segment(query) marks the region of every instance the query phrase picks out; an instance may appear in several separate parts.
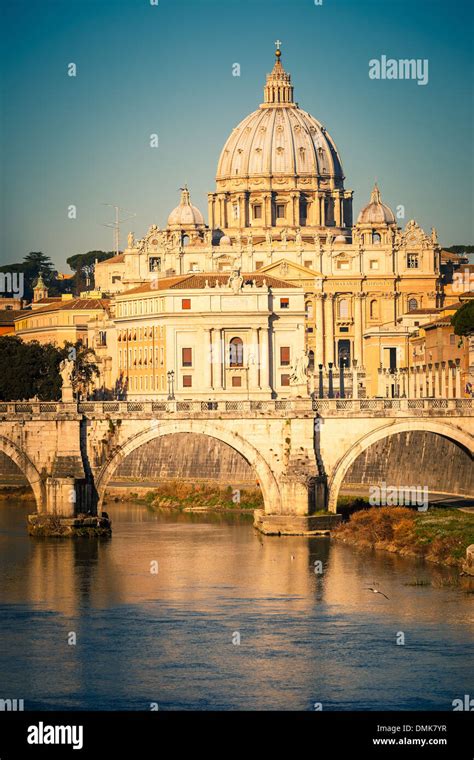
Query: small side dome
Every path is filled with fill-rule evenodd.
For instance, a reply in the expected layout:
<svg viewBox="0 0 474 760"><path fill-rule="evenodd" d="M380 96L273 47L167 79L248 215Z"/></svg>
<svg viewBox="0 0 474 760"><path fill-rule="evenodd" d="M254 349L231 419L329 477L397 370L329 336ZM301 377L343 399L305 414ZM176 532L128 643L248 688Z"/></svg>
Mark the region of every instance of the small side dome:
<svg viewBox="0 0 474 760"><path fill-rule="evenodd" d="M199 209L191 204L190 199L190 194L186 185L185 187L181 189L181 198L180 203L170 214L168 218L168 227L174 228L191 227L195 227L204 225L204 219Z"/></svg>
<svg viewBox="0 0 474 760"><path fill-rule="evenodd" d="M220 238L219 245L222 246L231 246L232 244L230 236L224 235Z"/></svg>
<svg viewBox="0 0 474 760"><path fill-rule="evenodd" d="M348 243L347 242L347 238L343 235L337 235L334 240L335 243L344 244Z"/></svg>
<svg viewBox="0 0 474 760"><path fill-rule="evenodd" d="M370 203L363 208L360 213L357 220L357 224L395 224L395 217L391 209L386 205L382 203L380 191L376 183L372 191L371 196Z"/></svg>

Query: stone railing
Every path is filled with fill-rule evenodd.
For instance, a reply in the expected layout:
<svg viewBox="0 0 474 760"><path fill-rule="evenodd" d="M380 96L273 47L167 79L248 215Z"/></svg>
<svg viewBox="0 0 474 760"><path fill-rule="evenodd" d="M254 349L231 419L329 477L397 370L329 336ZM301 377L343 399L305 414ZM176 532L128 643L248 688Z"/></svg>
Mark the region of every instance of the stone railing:
<svg viewBox="0 0 474 760"><path fill-rule="evenodd" d="M137 415L141 416L160 417L177 414L193 416L198 415L220 416L220 414L249 415L269 414L280 416L287 414L317 414L335 416L350 416L354 414L365 416L378 415L391 416L401 412L407 414L463 414L469 416L474 410L474 399L445 399L439 398L409 399L405 398L389 399L373 398L349 399L295 399L265 400L169 401L165 400L127 401L85 401L77 403L45 402L0 402L0 416L30 416L50 418L50 415L82 415L87 417L106 416L117 418Z"/></svg>
<svg viewBox="0 0 474 760"><path fill-rule="evenodd" d="M445 412L456 413L469 413L474 411L474 399L412 398L390 398L386 399L376 398L366 398L364 399L319 399L313 402L315 410L323 416L327 414L336 415L353 412L364 413L368 415L380 413L385 414L394 414L398 412L419 413L441 413Z"/></svg>

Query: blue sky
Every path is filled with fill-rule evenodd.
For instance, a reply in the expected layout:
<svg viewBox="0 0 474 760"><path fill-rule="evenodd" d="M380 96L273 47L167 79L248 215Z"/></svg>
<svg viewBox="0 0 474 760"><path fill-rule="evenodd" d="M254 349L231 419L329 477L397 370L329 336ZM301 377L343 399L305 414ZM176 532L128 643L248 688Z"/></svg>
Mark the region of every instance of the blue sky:
<svg viewBox="0 0 474 760"><path fill-rule="evenodd" d="M292 74L296 101L325 125L339 148L346 176L346 186L354 190L355 213L366 203L375 178L380 184L384 201L393 207L405 205L406 221L413 217L428 230L436 225L442 244L473 243L473 128L472 3L468 0L326 0L318 7L313 0L162 0L155 7L147 0L3 0L2 39L2 183L0 263L16 262L33 249L49 254L59 269L66 271L66 257L93 249L113 249L112 230L100 225L112 221L112 211L102 203L116 203L138 215L123 228L122 245L130 228L140 237L152 222L164 227L168 213L178 202L180 186L188 182L193 200L207 217L207 192L213 190L218 156L231 129L262 102L265 75L273 67L275 39L282 39L283 65ZM369 60L382 57L429 59L429 82L425 87L411 81L369 79ZM77 77L69 77L66 69L71 61L77 65ZM77 220L68 219L68 205L77 205ZM151 133L159 134L159 148L149 147ZM241 77L232 77L232 63L241 65Z"/></svg>

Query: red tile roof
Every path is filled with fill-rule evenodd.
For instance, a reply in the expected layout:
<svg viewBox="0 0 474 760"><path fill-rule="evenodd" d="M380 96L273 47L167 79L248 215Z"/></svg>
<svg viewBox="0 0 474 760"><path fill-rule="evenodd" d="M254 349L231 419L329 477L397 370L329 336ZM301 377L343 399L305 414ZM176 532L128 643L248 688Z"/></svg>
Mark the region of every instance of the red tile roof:
<svg viewBox="0 0 474 760"><path fill-rule="evenodd" d="M70 299L72 300L61 301L49 304L41 308L20 312L20 316L34 316L45 313L57 311L81 310L103 310L109 313L109 307L110 301L107 299Z"/></svg>
<svg viewBox="0 0 474 760"><path fill-rule="evenodd" d="M108 264L106 265L111 264L120 263L124 262L124 254L119 254L109 258L101 261L96 265Z"/></svg>

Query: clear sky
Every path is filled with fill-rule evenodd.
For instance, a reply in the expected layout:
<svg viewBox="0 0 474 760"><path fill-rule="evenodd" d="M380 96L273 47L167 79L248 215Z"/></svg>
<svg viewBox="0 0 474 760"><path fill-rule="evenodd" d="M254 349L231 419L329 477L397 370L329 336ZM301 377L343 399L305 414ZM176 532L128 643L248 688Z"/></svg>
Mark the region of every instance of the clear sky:
<svg viewBox="0 0 474 760"><path fill-rule="evenodd" d="M442 244L473 243L473 129L472 0L324 0L320 7L312 0L160 0L156 6L148 0L2 0L2 204L0 264L19 260L32 249L49 253L58 268L67 272L66 257L93 249L113 249L112 230L100 225L112 221L112 211L101 203L115 203L138 214L122 231L122 247L129 228L140 238L153 222L164 227L168 213L179 201L179 187L188 182L192 197L207 219L207 192L213 190L218 156L232 128L262 102L265 77L274 64L274 40L282 40L283 65L292 74L296 101L325 125L340 150L348 188L355 190L355 213L367 202L374 179L378 179L384 201L392 207L405 205L406 221L414 217L427 230L436 225ZM423 86L412 80L369 79L369 60L382 57L428 59L429 84ZM150 134L159 134L159 148L150 148ZM77 206L77 219L68 219L68 205ZM77 77L68 77L68 63L77 65ZM240 63L241 77L232 76L232 64Z"/></svg>

